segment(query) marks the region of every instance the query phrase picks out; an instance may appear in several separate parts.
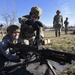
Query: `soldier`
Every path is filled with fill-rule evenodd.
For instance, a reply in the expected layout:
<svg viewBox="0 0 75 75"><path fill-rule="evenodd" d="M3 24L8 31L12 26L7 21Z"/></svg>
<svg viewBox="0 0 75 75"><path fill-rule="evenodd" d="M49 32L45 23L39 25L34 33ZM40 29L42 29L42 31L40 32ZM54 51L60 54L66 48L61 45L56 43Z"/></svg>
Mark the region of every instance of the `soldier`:
<svg viewBox="0 0 75 75"><path fill-rule="evenodd" d="M0 26L0 30L3 37L4 36L3 27L2 29L3 25L2 23Z"/></svg>
<svg viewBox="0 0 75 75"><path fill-rule="evenodd" d="M0 75L21 75L21 74L24 75L27 74L27 75L33 75L30 72L26 70L26 67L25 66L18 69L18 68L16 70L12 71L10 74L8 74L8 72L3 74L3 72L1 72L1 71L3 69L4 66L10 66L19 63L23 62L20 59L21 59L18 54L18 56L16 51L18 51L19 49L15 47L15 44L20 43L22 44L24 43L23 40L21 39L20 38L19 35L20 35L20 28L17 25L11 25L7 28L7 35L3 37L2 41L0 42ZM23 74L22 74L23 73Z"/></svg>
<svg viewBox="0 0 75 75"><path fill-rule="evenodd" d="M35 38L35 45L38 44L40 40L42 40L44 36L43 31L43 24L39 21L37 20L39 20L41 15L42 15L42 9L40 7L36 6L35 6L33 7L32 7L30 12L29 15L22 16L22 18L19 18L19 23L21 23L21 38L25 39L23 40L28 40L29 41L29 45L33 45L34 43L33 42Z"/></svg>
<svg viewBox="0 0 75 75"><path fill-rule="evenodd" d="M53 22L53 26L55 29L55 34L56 38L58 35L60 37L61 32L61 28L63 25L63 19L62 15L59 14L61 13L59 9L58 11L57 9L56 14L54 17Z"/></svg>
<svg viewBox="0 0 75 75"><path fill-rule="evenodd" d="M8 49L11 44L13 44L11 45L18 43L16 42L20 42L19 41L20 30L18 26L14 25L10 25L7 29L7 33L9 33L5 36L4 36L0 44L2 46L0 48L2 49L0 49L2 53L8 60L13 61L19 61L19 57L17 56L15 56L10 53L10 49Z"/></svg>
<svg viewBox="0 0 75 75"><path fill-rule="evenodd" d="M32 7L30 12L29 15L26 15L21 18L19 18L19 22L21 23L21 38L25 40L25 39L29 40L29 45L36 45L36 46L40 43L40 39L41 41L44 37L43 30L42 31L43 27L43 24L39 21L37 20L39 20L41 15L42 15L42 11L40 7L36 6ZM34 75L51 75L49 67L48 62L44 61L41 60L41 62L37 62L29 64L26 68L28 71ZM36 40L34 44L31 42L31 40L34 36L35 37L33 41Z"/></svg>
<svg viewBox="0 0 75 75"><path fill-rule="evenodd" d="M69 21L68 23L68 18L67 16L65 22L64 20L65 29L65 33L66 35L68 31L68 27Z"/></svg>

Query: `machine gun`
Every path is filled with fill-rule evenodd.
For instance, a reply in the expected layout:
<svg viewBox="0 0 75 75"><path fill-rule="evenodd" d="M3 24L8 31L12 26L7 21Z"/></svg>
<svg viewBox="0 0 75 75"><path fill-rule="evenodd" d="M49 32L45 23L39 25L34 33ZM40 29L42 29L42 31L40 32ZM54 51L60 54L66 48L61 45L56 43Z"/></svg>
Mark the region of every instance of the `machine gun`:
<svg viewBox="0 0 75 75"><path fill-rule="evenodd" d="M55 73L53 66L49 63L51 62L48 63L48 60L50 60L60 63L62 65L66 63L67 63L71 64L73 59L74 61L75 59L75 54L66 52L58 51L47 48L43 48L42 50L38 50L38 47L36 46L31 46L23 44L19 44L15 46L15 47L20 49L21 52L21 50L27 52L28 52L28 54L24 56L27 57L25 56L30 56L28 60L23 62L24 63L20 63L12 66L5 67L0 71L4 71L11 68L11 67L14 68L18 66L27 65L31 63L33 63L40 62L41 64L45 63L51 71L52 71L53 75L56 75L56 71ZM34 58L32 61L33 56ZM19 52L18 50L17 52Z"/></svg>
<svg viewBox="0 0 75 75"><path fill-rule="evenodd" d="M75 60L75 54L73 53L66 52L53 50L48 48L42 48L42 50L38 50L38 47L36 46L32 46L21 44L23 45L17 45L16 47L22 50L29 52L33 52L35 54L39 55L40 57L44 57L44 59L52 60L56 62L61 63L62 62L71 64L71 61L74 60Z"/></svg>

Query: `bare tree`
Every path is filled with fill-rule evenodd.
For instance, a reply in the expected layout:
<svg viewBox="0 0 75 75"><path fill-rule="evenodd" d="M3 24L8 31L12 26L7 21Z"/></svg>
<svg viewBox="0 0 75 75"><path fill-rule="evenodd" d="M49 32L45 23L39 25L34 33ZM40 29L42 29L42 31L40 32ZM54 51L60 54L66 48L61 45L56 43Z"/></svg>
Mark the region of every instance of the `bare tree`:
<svg viewBox="0 0 75 75"><path fill-rule="evenodd" d="M3 18L6 23L7 27L9 24L9 15L5 12L3 12L2 15Z"/></svg>
<svg viewBox="0 0 75 75"><path fill-rule="evenodd" d="M7 26L15 23L16 19L16 13L15 6L15 2L16 1L12 0L13 2L12 3L12 7L13 7L11 12L8 13L7 9L6 11L6 6L4 4L4 11L2 13L2 17L4 21Z"/></svg>

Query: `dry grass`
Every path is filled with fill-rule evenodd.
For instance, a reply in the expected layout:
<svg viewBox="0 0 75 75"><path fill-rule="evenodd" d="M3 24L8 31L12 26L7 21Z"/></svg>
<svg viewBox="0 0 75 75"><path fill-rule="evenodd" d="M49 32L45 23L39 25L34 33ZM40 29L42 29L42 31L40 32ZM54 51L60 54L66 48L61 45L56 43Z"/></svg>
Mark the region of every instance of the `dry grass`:
<svg viewBox="0 0 75 75"><path fill-rule="evenodd" d="M60 37L55 37L55 35L54 31L48 31L50 32L47 31L43 33L45 33L45 38L49 38L51 41L52 42L48 45L46 46L57 50L62 50L68 52L75 52L75 41L74 43L75 39L75 35L71 34L70 32L66 35L65 36L64 32L62 32Z"/></svg>

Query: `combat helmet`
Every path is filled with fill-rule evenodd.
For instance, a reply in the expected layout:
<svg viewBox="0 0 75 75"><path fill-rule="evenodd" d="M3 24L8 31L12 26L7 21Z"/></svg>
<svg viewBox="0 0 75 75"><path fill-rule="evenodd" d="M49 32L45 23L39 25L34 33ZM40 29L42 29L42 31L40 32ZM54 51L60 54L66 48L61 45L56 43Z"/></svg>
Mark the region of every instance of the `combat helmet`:
<svg viewBox="0 0 75 75"><path fill-rule="evenodd" d="M61 13L60 10L57 10L56 13Z"/></svg>
<svg viewBox="0 0 75 75"><path fill-rule="evenodd" d="M68 17L65 18L68 19Z"/></svg>
<svg viewBox="0 0 75 75"><path fill-rule="evenodd" d="M7 33L9 33L20 32L20 28L16 25L11 25L7 27Z"/></svg>
<svg viewBox="0 0 75 75"><path fill-rule="evenodd" d="M42 9L40 7L36 6L35 6L31 8L30 15L33 13L34 14L37 16L38 16L39 19L42 14Z"/></svg>

